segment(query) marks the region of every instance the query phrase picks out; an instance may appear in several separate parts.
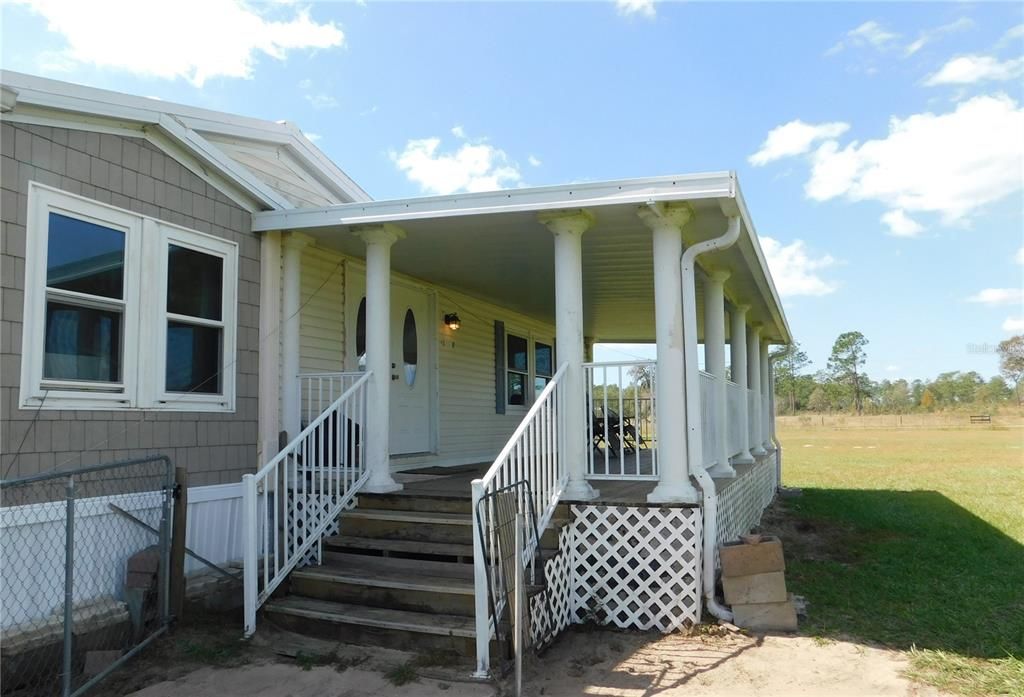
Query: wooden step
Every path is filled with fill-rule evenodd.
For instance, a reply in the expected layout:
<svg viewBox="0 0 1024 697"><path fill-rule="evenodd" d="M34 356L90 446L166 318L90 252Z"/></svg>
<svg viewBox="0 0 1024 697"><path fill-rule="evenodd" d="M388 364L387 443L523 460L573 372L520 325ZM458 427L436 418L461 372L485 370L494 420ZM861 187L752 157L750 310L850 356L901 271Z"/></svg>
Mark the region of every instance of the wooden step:
<svg viewBox="0 0 1024 697"><path fill-rule="evenodd" d="M354 552L391 558L448 560L464 563L473 563L473 548L471 544L437 543L418 541L394 540L378 538L366 538L349 535L339 535L324 539L323 547L326 552Z"/></svg>
<svg viewBox="0 0 1024 697"><path fill-rule="evenodd" d="M361 508L343 512L340 516L341 529L344 535L354 537L448 544L473 545L473 518L468 514L444 513ZM544 549L557 549L559 529L568 522L563 519L554 519L542 535L541 544Z"/></svg>
<svg viewBox="0 0 1024 697"><path fill-rule="evenodd" d="M470 492L467 487L465 495L432 494L397 492L382 494L370 493L361 493L358 497L358 507L387 510L467 514L471 513L472 505Z"/></svg>
<svg viewBox="0 0 1024 697"><path fill-rule="evenodd" d="M264 607L264 614L275 623L295 632L347 643L381 646L407 651L452 650L463 656L475 656L475 630L473 617L423 613L356 605L292 596L277 600L271 600Z"/></svg>
<svg viewBox="0 0 1024 697"><path fill-rule="evenodd" d="M392 559L354 554L331 553L321 566L302 569L292 573L290 579L290 591L293 595L342 603L417 612L472 616L474 612L474 586L472 565L401 559Z"/></svg>

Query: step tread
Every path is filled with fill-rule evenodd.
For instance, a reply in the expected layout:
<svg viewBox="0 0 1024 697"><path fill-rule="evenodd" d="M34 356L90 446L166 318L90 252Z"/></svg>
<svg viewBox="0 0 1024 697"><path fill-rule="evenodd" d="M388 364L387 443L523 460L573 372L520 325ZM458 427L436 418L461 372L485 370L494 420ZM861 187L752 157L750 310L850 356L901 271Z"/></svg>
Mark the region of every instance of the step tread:
<svg viewBox="0 0 1024 697"><path fill-rule="evenodd" d="M342 519L384 520L412 523L419 523L472 526L473 522L472 517L469 513L444 513L364 508L357 508L350 511L345 511L340 514Z"/></svg>
<svg viewBox="0 0 1024 697"><path fill-rule="evenodd" d="M473 567L467 564L448 563L401 559L370 557L363 555L335 554L319 566L303 568L292 572L293 579L306 580L319 580L387 588L457 594L474 594Z"/></svg>
<svg viewBox="0 0 1024 697"><path fill-rule="evenodd" d="M396 610L334 602L293 596L269 601L265 606L266 611L339 623L446 636L475 637L474 619L470 617Z"/></svg>
<svg viewBox="0 0 1024 697"><path fill-rule="evenodd" d="M473 546L468 544L431 542L381 538L373 538L344 535L338 535L324 540L325 547L360 549L427 555L473 557Z"/></svg>

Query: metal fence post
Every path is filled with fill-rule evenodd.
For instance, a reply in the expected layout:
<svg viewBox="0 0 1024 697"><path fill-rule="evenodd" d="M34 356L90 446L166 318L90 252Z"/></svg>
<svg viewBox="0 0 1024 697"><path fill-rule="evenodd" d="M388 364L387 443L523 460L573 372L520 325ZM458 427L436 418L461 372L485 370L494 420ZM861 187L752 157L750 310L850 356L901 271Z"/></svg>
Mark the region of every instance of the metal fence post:
<svg viewBox="0 0 1024 697"><path fill-rule="evenodd" d="M67 481L66 488L66 516L65 555L64 632L63 661L63 696L67 697L71 694L72 686L73 646L73 607L74 557L74 526L75 490L74 477L70 476Z"/></svg>

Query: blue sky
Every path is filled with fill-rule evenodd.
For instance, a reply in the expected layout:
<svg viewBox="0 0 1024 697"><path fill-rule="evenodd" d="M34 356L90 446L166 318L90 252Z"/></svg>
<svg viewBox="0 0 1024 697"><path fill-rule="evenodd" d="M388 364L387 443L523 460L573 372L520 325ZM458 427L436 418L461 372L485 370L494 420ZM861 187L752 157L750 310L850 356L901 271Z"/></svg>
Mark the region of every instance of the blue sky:
<svg viewBox="0 0 1024 697"><path fill-rule="evenodd" d="M3 4L2 67L101 87L296 124L376 199L449 191L736 169L796 335L818 368L823 368L832 342L843 331L860 330L870 339L868 371L874 379L930 377L945 370L974 369L989 377L997 371L996 342L1024 329L1021 292L1024 235L1024 11L1019 3L651 3L647 0L557 3L238 3L234 0L181 1L178 11L152 21L131 2L97 3L34 1ZM609 349L603 358L626 357Z"/></svg>

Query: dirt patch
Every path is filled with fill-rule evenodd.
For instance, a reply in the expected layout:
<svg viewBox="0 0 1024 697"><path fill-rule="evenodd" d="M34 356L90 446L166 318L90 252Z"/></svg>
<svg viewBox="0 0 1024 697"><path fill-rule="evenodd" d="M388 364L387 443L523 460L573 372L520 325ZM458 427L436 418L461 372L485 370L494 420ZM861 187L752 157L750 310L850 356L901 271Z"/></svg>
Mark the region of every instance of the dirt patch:
<svg viewBox="0 0 1024 697"><path fill-rule="evenodd" d="M900 696L935 697L945 694L930 687L916 685L903 676L908 661L903 653L853 643L792 636L752 636L740 633L707 631L687 636L575 630L562 637L543 658L537 660L528 673L526 695L535 696L609 695L619 697L651 697L655 695L686 697L719 697L745 695L800 697L815 696L832 697Z"/></svg>

